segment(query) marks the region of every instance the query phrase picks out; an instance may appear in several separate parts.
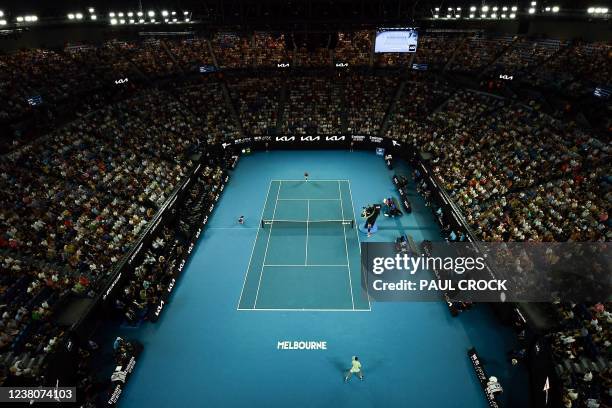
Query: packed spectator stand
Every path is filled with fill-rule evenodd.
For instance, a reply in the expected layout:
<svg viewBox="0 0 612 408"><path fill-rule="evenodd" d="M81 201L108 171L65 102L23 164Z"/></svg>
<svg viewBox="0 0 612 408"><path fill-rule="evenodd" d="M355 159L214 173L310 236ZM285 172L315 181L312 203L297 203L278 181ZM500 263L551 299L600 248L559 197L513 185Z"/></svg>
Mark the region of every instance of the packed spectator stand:
<svg viewBox="0 0 612 408"><path fill-rule="evenodd" d="M52 321L66 294L90 297L99 292L105 279L194 164L193 155L205 153L208 147L247 135L318 135L361 134L387 137L410 144L416 151L430 155L435 174L479 238L488 241L610 241L610 116L598 124L565 117L539 100L523 100L502 92L493 95L475 85L468 89L449 80L448 72L493 77L500 73L517 76L516 86L531 84L581 98L592 97L594 86L611 87L612 48L610 44L489 36L482 33L422 34L416 55L373 54L372 31L340 32L334 49L306 50L284 34L259 32L246 36L230 32L214 34L211 38L151 39L140 42L113 41L100 45L69 45L63 50L30 49L0 56L0 122L1 140L0 182L3 192L0 210L0 366L4 367L0 378L39 376L45 359L61 342L64 331ZM118 306L132 318L155 305L169 283L164 273L186 247L179 237L183 224L167 225L149 250ZM559 306L564 319L560 332L551 334L559 358L567 357L568 344L574 357L610 360L609 304ZM587 382L563 368L568 400L594 399L610 404L604 392L611 386L609 366ZM214 192L225 163L213 162L195 189L195 201ZM325 68L323 75L312 76L275 71L282 62L301 68ZM410 72L409 62L429 65L427 73ZM200 75L201 66L214 66L224 74ZM599 100L598 110L609 115L611 101ZM585 325L595 333L576 340ZM335 71L334 62L349 64L347 71ZM587 316L594 316L599 323L589 328ZM42 104L28 102L34 95L42 97ZM159 86L159 79L172 79ZM392 71L402 65L405 72Z"/></svg>

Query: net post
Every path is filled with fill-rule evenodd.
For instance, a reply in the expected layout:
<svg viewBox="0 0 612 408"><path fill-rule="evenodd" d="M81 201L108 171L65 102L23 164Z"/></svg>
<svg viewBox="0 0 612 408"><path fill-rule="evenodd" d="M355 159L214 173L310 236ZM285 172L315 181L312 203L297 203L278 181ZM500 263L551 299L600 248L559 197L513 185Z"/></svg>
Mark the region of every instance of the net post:
<svg viewBox="0 0 612 408"><path fill-rule="evenodd" d="M356 221L352 220L351 221L351 228L354 229L354 222Z"/></svg>
<svg viewBox="0 0 612 408"><path fill-rule="evenodd" d="M264 222L263 218L260 222L261 224L261 228L264 228Z"/></svg>

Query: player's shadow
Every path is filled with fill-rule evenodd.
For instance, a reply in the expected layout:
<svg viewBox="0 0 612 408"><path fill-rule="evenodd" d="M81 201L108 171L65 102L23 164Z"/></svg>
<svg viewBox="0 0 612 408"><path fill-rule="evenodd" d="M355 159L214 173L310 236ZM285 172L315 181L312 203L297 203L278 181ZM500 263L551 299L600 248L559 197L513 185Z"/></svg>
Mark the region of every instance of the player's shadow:
<svg viewBox="0 0 612 408"><path fill-rule="evenodd" d="M344 378L349 369L346 362L344 362L338 358L328 358L329 363L334 367L334 370L341 374Z"/></svg>

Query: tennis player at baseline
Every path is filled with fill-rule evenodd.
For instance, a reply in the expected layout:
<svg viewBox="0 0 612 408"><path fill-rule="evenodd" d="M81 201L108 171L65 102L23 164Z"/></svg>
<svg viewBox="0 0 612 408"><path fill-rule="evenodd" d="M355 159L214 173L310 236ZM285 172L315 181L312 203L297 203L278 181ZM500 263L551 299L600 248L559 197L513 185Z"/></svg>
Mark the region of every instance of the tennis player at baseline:
<svg viewBox="0 0 612 408"><path fill-rule="evenodd" d="M353 374L356 374L362 381L364 378L363 373L361 368L362 366L357 356L353 356L352 359L351 365L352 363L352 365L345 378L345 383L349 381Z"/></svg>

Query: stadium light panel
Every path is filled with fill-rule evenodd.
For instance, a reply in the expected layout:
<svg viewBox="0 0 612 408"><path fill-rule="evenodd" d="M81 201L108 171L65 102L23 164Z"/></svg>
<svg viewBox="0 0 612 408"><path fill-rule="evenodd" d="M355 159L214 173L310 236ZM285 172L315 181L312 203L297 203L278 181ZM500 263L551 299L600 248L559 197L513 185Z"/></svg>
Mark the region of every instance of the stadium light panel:
<svg viewBox="0 0 612 408"><path fill-rule="evenodd" d="M497 18L497 14L496 13L492 13L491 16L492 19L496 19Z"/></svg>
<svg viewBox="0 0 612 408"><path fill-rule="evenodd" d="M531 4L531 6L535 7L537 3L536 1L532 1Z"/></svg>
<svg viewBox="0 0 612 408"><path fill-rule="evenodd" d="M505 14L501 14L501 18L504 19L506 19L507 15Z"/></svg>
<svg viewBox="0 0 612 408"><path fill-rule="evenodd" d="M435 19L438 19L439 17L438 13L437 15L436 13L434 16Z"/></svg>
<svg viewBox="0 0 612 408"><path fill-rule="evenodd" d="M604 7L604 8L601 9L601 13L603 14L607 14L609 10L609 9Z"/></svg>
<svg viewBox="0 0 612 408"><path fill-rule="evenodd" d="M75 15L73 13L69 13L68 15L67 13L67 16L69 20L73 20L75 19Z"/></svg>
<svg viewBox="0 0 612 408"><path fill-rule="evenodd" d="M474 18L474 14L473 13L469 15L470 20L472 18Z"/></svg>
<svg viewBox="0 0 612 408"><path fill-rule="evenodd" d="M31 21L34 22L38 21L38 17L36 15L32 15L34 16L31 16Z"/></svg>
<svg viewBox="0 0 612 408"><path fill-rule="evenodd" d="M155 18L151 18L150 21L151 23L155 23L156 21L156 19Z"/></svg>
<svg viewBox="0 0 612 408"><path fill-rule="evenodd" d="M118 15L118 17L123 17L124 15L124 13L123 12L119 12Z"/></svg>
<svg viewBox="0 0 612 408"><path fill-rule="evenodd" d="M184 11L183 13L186 17L189 13L188 11Z"/></svg>
<svg viewBox="0 0 612 408"><path fill-rule="evenodd" d="M457 7L456 10L457 11L461 11L462 10L461 7Z"/></svg>
<svg viewBox="0 0 612 408"><path fill-rule="evenodd" d="M451 17L450 13L449 15L448 13L446 17L450 19Z"/></svg>
<svg viewBox="0 0 612 408"><path fill-rule="evenodd" d="M116 25L117 23L117 19L115 18L111 18L110 20L110 24L112 25Z"/></svg>
<svg viewBox="0 0 612 408"><path fill-rule="evenodd" d="M534 14L535 12L535 8L531 7L530 9L529 7L528 13L530 14Z"/></svg>
<svg viewBox="0 0 612 408"><path fill-rule="evenodd" d="M176 15L176 11L172 11L172 13L171 13L173 16Z"/></svg>
<svg viewBox="0 0 612 408"><path fill-rule="evenodd" d="M470 9L470 11L474 12L474 10L475 12L477 8L475 6L471 6Z"/></svg>
<svg viewBox="0 0 612 408"><path fill-rule="evenodd" d="M168 15L168 11L166 10L162 10L161 14L162 14L163 17L167 17Z"/></svg>
<svg viewBox="0 0 612 408"><path fill-rule="evenodd" d="M97 15L93 14L90 16L90 19L94 21L97 20Z"/></svg>
<svg viewBox="0 0 612 408"><path fill-rule="evenodd" d="M114 18L115 17L115 13L114 12L110 12L109 15L110 18Z"/></svg>
<svg viewBox="0 0 612 408"><path fill-rule="evenodd" d="M177 18L173 18L172 20L173 22L177 22L179 20Z"/></svg>
<svg viewBox="0 0 612 408"><path fill-rule="evenodd" d="M448 11L452 11L453 9L454 8L450 7L449 6Z"/></svg>
<svg viewBox="0 0 612 408"><path fill-rule="evenodd" d="M551 7L546 7L545 10L546 12L550 12L551 11Z"/></svg>
<svg viewBox="0 0 612 408"><path fill-rule="evenodd" d="M508 9L507 5L506 7L505 5L503 8L502 6L502 11L507 11Z"/></svg>
<svg viewBox="0 0 612 408"><path fill-rule="evenodd" d="M485 14L481 14L481 18L485 18L488 16Z"/></svg>
<svg viewBox="0 0 612 408"><path fill-rule="evenodd" d="M511 13L510 15L510 19L515 19L516 15L515 13Z"/></svg>
<svg viewBox="0 0 612 408"><path fill-rule="evenodd" d="M439 7L436 7L435 10L436 12L440 10Z"/></svg>
<svg viewBox="0 0 612 408"><path fill-rule="evenodd" d="M0 17L4 17L4 13L1 9L0 12Z"/></svg>
<svg viewBox="0 0 612 408"><path fill-rule="evenodd" d="M23 22L24 20L25 19L21 16L17 16L19 17L16 17L16 21L19 22Z"/></svg>
<svg viewBox="0 0 612 408"><path fill-rule="evenodd" d="M7 25L7 21L5 19L1 19L0 22L0 26L4 26Z"/></svg>
<svg viewBox="0 0 612 408"><path fill-rule="evenodd" d="M149 17L153 17L155 16L155 12L151 10L150 11L149 10L147 14Z"/></svg>
<svg viewBox="0 0 612 408"><path fill-rule="evenodd" d="M137 12L137 16L142 17L144 15L142 11L138 11L140 12Z"/></svg>
<svg viewBox="0 0 612 408"><path fill-rule="evenodd" d="M553 6L552 8L552 12L554 13L558 13L560 9L559 6Z"/></svg>
<svg viewBox="0 0 612 408"><path fill-rule="evenodd" d="M90 7L88 10L89 13L92 14L96 11L95 10L93 7Z"/></svg>
<svg viewBox="0 0 612 408"><path fill-rule="evenodd" d="M120 24L125 24L126 22L126 20L125 19L121 19L120 22Z"/></svg>
<svg viewBox="0 0 612 408"><path fill-rule="evenodd" d="M134 13L132 12L128 12L127 15L129 17L133 17Z"/></svg>
<svg viewBox="0 0 612 408"><path fill-rule="evenodd" d="M145 23L145 20L141 18L140 20L139 18L139 23L141 24Z"/></svg>
<svg viewBox="0 0 612 408"><path fill-rule="evenodd" d="M188 17L187 17L183 20L186 22L190 22L190 18Z"/></svg>
<svg viewBox="0 0 612 408"><path fill-rule="evenodd" d="M75 16L77 20L82 20L83 18L83 14L81 13L76 13Z"/></svg>
<svg viewBox="0 0 612 408"><path fill-rule="evenodd" d="M498 11L498 7L496 6L495 6L491 9L494 11Z"/></svg>
<svg viewBox="0 0 612 408"><path fill-rule="evenodd" d="M461 15L459 14L455 14L455 18L457 18L457 19L461 17Z"/></svg>
<svg viewBox="0 0 612 408"><path fill-rule="evenodd" d="M517 6L512 6L511 10L514 12L517 11Z"/></svg>
<svg viewBox="0 0 612 408"><path fill-rule="evenodd" d="M481 11L486 12L488 12L489 8L488 6L483 6L481 9Z"/></svg>

